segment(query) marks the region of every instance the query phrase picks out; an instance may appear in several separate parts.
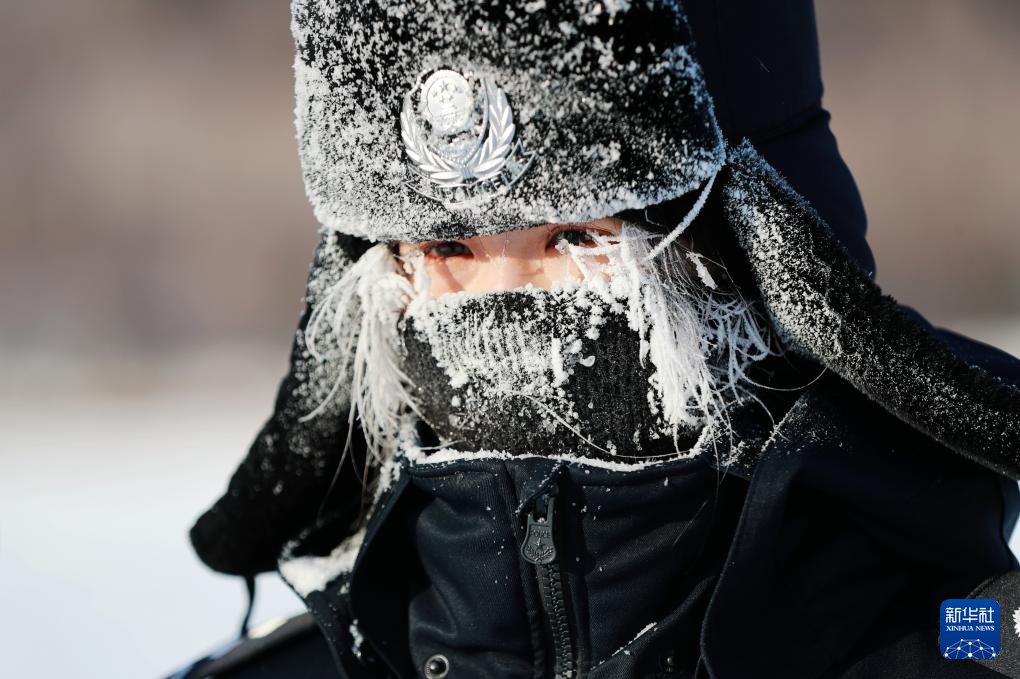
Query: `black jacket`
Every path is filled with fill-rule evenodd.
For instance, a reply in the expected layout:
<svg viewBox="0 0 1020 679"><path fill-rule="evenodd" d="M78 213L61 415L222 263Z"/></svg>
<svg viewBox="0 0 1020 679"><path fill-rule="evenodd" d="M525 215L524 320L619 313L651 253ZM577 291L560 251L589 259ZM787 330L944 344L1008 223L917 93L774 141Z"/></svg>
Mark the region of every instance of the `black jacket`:
<svg viewBox="0 0 1020 679"><path fill-rule="evenodd" d="M964 597L988 579L1019 567L1007 544L1020 507L1016 484L955 454L885 412L831 373L791 396L784 416L729 473L718 477L715 453L622 473L543 457L401 464L390 487L379 496L354 566L302 597L325 636L344 677L421 677L446 663L450 677L552 677L558 648L569 647L579 660L578 677L743 677L1000 676L993 664L944 660L938 653L938 606L943 599ZM553 505L553 539L563 587L547 586L553 573L522 558L529 516L546 514L545 501ZM1009 379L1020 382L1020 362L985 345L942 330L941 336L969 359ZM328 554L350 527L326 519L289 547L285 560ZM710 522L690 520L700 511L712 514Z"/></svg>
<svg viewBox="0 0 1020 679"><path fill-rule="evenodd" d="M287 547L280 573L300 592L321 632L300 657L325 662L299 676L398 677L424 676L427 661L445 657L449 677L552 676L558 648L570 647L585 677L695 676L724 678L1020 676L1007 651L1020 658L1020 643L1003 624L1003 657L990 661L946 661L938 653L938 605L943 599L983 594L1020 609L1019 565L1006 545L1018 513L1017 468L1015 396L998 397L999 381L1020 386L1020 362L999 351L946 331L936 333L963 364L984 367L989 375L972 373L915 334L889 299L877 299L863 279L874 275L859 197L827 127L810 2L768 3L685 2L723 128L732 142L747 137L829 224L822 230L817 219L746 154L734 154L737 175L727 195L754 199L767 221L784 224L787 249L766 262L766 235L734 208L728 222L740 237L776 320L790 322L782 303L791 293L773 281L803 282L846 321L820 339L836 336L849 356L823 356L830 370L802 390L789 392L776 428L748 424L739 464L718 465L716 457L612 474L537 458L401 466L361 534L351 520L360 513L358 475L348 460L336 480L337 431L297 427L288 406L302 365L297 347L275 409L219 503L199 521L191 535L200 557L218 571L249 575L274 568L280 544L300 533ZM522 559L528 519L548 508L534 504L553 485L554 537L562 594L549 589L550 571ZM287 655L281 650L298 625L280 632L280 647L219 668L217 676L252 676ZM915 421L916 410L947 384L964 384L965 401L944 428L934 405ZM1000 398L1008 433L967 417ZM288 564L322 565L319 578L297 582ZM353 534L363 547L338 556L334 550ZM833 254L829 226L848 252ZM919 326L933 329L904 306L898 308ZM817 376L820 364L807 364L801 376ZM862 269L853 271L840 264L848 256ZM328 496L317 522L307 520ZM355 428L355 460L362 443ZM326 243L316 256L330 257Z"/></svg>
<svg viewBox="0 0 1020 679"><path fill-rule="evenodd" d="M759 446L718 478L715 453L625 473L543 458L485 459L402 466L387 491L379 495L354 565L302 597L323 636L296 620L267 639L248 642L212 667L223 677L286 676L288 668L302 668L300 676L423 677L429 660L453 677L551 677L556 645L549 604L560 596L568 642L581 662L578 677L845 677L1015 677L1018 661L1003 655L1000 663L944 660L938 652L938 605L943 599L995 595L1004 610L1020 605L1020 569L1007 543L1020 510L1017 484L950 451L901 422L829 372L790 396L782 417L763 442L754 422L742 430ZM535 516L536 502L553 485L555 559L563 575L562 597L542 586L548 573L522 559L529 514ZM286 560L328 554L351 529L342 512L325 518L287 548ZM1002 352L945 330L938 332L960 354L1007 380L1020 384L1020 362ZM1003 624L1004 649L1020 651L1007 626ZM439 557L449 568L425 568L422 561ZM701 511L713 514L710 523L689 521ZM426 625L408 620L413 604ZM704 480L713 487L705 504ZM998 581L997 591L976 593Z"/></svg>

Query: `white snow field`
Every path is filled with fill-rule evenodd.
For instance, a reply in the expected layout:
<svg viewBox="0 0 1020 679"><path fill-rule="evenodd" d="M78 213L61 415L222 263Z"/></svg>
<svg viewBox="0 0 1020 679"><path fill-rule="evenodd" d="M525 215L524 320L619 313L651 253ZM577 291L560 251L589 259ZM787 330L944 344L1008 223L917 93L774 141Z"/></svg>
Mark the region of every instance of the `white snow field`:
<svg viewBox="0 0 1020 679"><path fill-rule="evenodd" d="M271 408L277 382L285 367L285 355L248 354L130 360L130 364L56 365L51 361L23 360L14 366L16 384L4 383L0 406L0 677L159 677L235 635L247 600L243 580L210 572L195 557L186 536L192 521L224 490L227 480ZM302 610L302 604L274 573L260 577L254 622Z"/></svg>
<svg viewBox="0 0 1020 679"><path fill-rule="evenodd" d="M270 409L286 364L286 349L224 347L217 351L190 355L71 360L52 355L4 356L4 380L0 387L0 615L0 676L41 678L74 677L130 678L159 677L235 635L246 600L242 580L214 574L199 563L187 543L187 530L200 512L218 496ZM300 602L273 573L261 577L254 623L303 610ZM1020 354L1020 323L969 323L954 324L953 328ZM1013 534L1013 551L1020 549L1020 533Z"/></svg>

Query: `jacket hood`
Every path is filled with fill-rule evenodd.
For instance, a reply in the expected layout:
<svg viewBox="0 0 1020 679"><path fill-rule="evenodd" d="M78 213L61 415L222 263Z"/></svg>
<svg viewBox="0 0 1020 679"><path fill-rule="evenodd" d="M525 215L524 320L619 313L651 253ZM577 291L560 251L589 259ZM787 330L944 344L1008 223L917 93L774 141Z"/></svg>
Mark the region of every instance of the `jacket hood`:
<svg viewBox="0 0 1020 679"><path fill-rule="evenodd" d="M297 57L299 142L308 193L323 226L288 367L273 412L255 439L221 499L195 523L190 536L200 558L215 570L242 575L272 570L283 545L325 512L355 521L361 512L364 443L347 394L335 394L329 409L313 419L303 418L329 394L339 367L313 359L303 338L312 310L325 291L376 239L417 239L503 230L527 222L603 217L625 208L646 208L683 193L715 176L714 197L722 206L721 228L734 239L748 275L786 346L829 369L892 414L965 458L1014 479L1020 478L1020 390L945 343L928 325L883 293L823 218L748 141L724 154L711 103L693 58L681 8L675 3L629 3L630 10L610 11L610 4L567 3L566 9L476 16L456 3L411 10L384 1L352 4L301 0L293 3ZM445 207L446 194L422 195L401 183L423 170L401 134L400 109L412 87L421 103L421 88L438 70L447 70L431 82L462 102L504 102L492 87L499 85L528 135L526 151L542 158L511 184L512 191L488 196L483 208ZM583 64L546 64L528 45L530 34L539 46L559 42L576 53ZM441 100L433 114L441 131L454 129L470 106L445 108ZM619 158L608 164L581 161L597 144L619 144ZM633 36L651 22L656 50ZM621 64L636 64L633 73L621 78ZM494 218L483 224L475 219L483 214Z"/></svg>
<svg viewBox="0 0 1020 679"><path fill-rule="evenodd" d="M773 4L756 0L727 0L718 2L689 2L684 5L693 36L696 57L701 65L708 90L712 96L717 120L729 145L738 145L745 139L818 211L857 264L874 278L876 265L866 239L867 218L855 181L842 158L829 125L830 115L822 106L823 87L814 0L786 0L780 12Z"/></svg>

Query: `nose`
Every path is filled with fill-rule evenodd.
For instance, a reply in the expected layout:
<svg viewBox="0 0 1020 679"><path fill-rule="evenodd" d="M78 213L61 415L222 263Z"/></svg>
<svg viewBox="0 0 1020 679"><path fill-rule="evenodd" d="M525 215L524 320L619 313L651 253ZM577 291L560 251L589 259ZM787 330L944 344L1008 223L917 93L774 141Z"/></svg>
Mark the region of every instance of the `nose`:
<svg viewBox="0 0 1020 679"><path fill-rule="evenodd" d="M471 282L471 292L492 292L520 288L530 283L536 287L549 288L549 281L542 265L542 260L534 257L525 257L513 255L498 255L479 264L478 273Z"/></svg>

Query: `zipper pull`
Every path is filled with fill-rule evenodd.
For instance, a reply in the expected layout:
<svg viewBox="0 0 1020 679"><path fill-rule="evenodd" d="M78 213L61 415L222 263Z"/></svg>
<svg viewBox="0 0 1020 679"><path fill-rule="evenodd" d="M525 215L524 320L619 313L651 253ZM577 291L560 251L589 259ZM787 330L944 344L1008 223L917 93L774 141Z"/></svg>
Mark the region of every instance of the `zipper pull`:
<svg viewBox="0 0 1020 679"><path fill-rule="evenodd" d="M536 498L535 505L535 513L529 512L527 518L526 534L521 548L522 557L527 561L534 564L547 564L555 561L557 555L553 535L553 527L556 487L551 485L548 490Z"/></svg>

